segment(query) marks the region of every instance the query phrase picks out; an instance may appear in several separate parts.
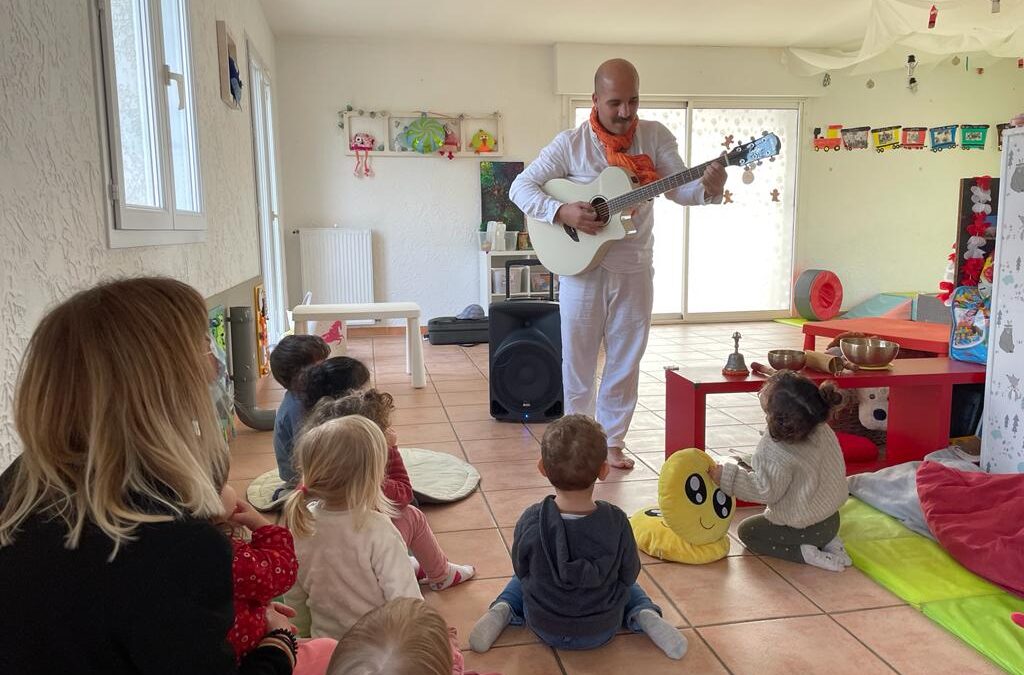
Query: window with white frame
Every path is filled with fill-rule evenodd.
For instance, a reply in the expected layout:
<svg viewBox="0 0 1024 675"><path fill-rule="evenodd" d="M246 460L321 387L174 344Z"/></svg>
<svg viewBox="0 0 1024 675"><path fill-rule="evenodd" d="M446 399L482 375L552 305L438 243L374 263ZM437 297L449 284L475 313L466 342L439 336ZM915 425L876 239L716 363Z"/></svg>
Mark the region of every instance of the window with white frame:
<svg viewBox="0 0 1024 675"><path fill-rule="evenodd" d="M110 247L186 243L204 240L206 226L200 170L188 0L97 0L104 81L109 151L109 193L114 221L110 230Z"/></svg>

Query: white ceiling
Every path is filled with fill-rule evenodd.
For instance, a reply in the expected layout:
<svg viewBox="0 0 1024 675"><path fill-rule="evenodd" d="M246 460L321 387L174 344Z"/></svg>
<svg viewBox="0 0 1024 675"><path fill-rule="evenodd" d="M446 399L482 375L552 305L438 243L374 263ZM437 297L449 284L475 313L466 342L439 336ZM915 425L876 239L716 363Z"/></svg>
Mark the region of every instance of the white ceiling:
<svg viewBox="0 0 1024 675"><path fill-rule="evenodd" d="M856 47L865 33L871 0L422 0L420 0L260 0L274 35L372 38L450 40L462 42L548 44L563 42L652 45L799 47Z"/></svg>

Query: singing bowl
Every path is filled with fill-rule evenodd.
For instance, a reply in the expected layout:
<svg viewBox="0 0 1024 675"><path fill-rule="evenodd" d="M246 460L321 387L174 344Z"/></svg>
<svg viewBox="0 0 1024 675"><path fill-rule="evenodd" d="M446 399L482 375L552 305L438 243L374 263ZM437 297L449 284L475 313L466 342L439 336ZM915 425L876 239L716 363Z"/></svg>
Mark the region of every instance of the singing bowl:
<svg viewBox="0 0 1024 675"><path fill-rule="evenodd" d="M845 358L855 365L868 368L882 368L888 366L895 358L899 351L899 344L895 342L876 338L859 338L845 338L840 341L840 349Z"/></svg>
<svg viewBox="0 0 1024 675"><path fill-rule="evenodd" d="M767 356L769 364L773 369L780 370L786 369L797 371L802 369L806 363L806 357L805 352L800 350L779 349L769 351Z"/></svg>

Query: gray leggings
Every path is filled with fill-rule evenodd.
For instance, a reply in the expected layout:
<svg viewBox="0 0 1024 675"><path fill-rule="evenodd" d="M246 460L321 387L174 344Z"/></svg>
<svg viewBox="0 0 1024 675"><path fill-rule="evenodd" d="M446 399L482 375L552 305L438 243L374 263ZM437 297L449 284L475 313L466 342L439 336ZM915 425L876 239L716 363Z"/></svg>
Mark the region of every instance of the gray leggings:
<svg viewBox="0 0 1024 675"><path fill-rule="evenodd" d="M772 523L762 515L749 517L739 525L737 533L739 538L749 550L756 554L775 557L803 564L804 559L800 549L801 545L807 544L820 548L832 541L838 533L840 524L840 517L838 512L824 520L805 528L796 528Z"/></svg>

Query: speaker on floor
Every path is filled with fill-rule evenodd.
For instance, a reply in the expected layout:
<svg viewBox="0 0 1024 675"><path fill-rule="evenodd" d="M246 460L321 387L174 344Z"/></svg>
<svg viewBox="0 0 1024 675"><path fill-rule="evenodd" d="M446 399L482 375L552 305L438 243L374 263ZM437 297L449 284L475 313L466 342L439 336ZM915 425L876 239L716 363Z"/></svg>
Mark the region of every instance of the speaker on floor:
<svg viewBox="0 0 1024 675"><path fill-rule="evenodd" d="M511 300L491 304L489 311L489 371L490 413L496 420L519 421L549 421L563 416L563 389L562 384L560 318L558 303L550 300Z"/></svg>

